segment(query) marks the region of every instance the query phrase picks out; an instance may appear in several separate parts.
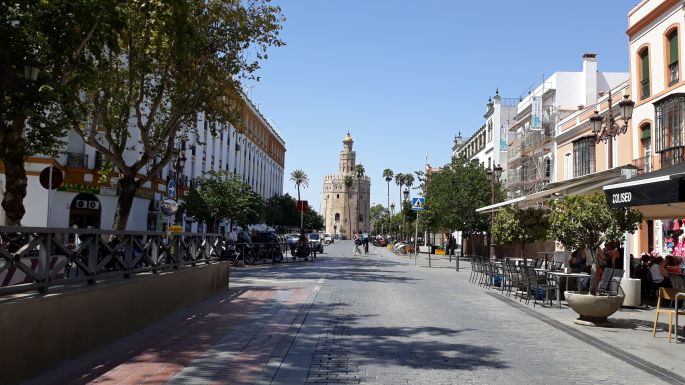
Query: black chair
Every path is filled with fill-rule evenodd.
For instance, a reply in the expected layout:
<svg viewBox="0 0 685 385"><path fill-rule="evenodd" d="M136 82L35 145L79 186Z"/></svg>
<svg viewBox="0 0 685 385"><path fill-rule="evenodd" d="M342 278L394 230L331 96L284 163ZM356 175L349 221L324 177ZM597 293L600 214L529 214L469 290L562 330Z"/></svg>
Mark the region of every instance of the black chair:
<svg viewBox="0 0 685 385"><path fill-rule="evenodd" d="M537 303L537 294L544 291L545 299L549 300L551 307L552 303L553 296L550 296L550 292L556 293L558 287L555 280L544 279L544 282L539 280L539 277L536 271L532 268L526 268L526 274L528 278L528 282L529 286L528 291L528 295L526 299L526 304L529 304L530 296L533 295L534 303L534 308Z"/></svg>
<svg viewBox="0 0 685 385"><path fill-rule="evenodd" d="M606 267L603 268L599 283L597 286L596 292L599 294L605 294L609 292L613 275L614 269Z"/></svg>

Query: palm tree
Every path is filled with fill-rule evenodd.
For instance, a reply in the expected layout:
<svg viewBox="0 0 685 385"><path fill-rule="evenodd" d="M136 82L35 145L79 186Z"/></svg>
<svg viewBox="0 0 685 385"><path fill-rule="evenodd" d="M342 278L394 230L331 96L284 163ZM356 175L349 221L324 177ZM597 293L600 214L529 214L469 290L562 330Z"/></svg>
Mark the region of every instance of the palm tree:
<svg viewBox="0 0 685 385"><path fill-rule="evenodd" d="M404 177L404 184L408 189L410 191L412 186L415 179L413 175L411 174L405 174ZM410 197L409 195L408 200Z"/></svg>
<svg viewBox="0 0 685 385"><path fill-rule="evenodd" d="M347 175L344 179L344 184L346 188L346 194L348 212L349 232L348 236L352 239L352 229L351 224L352 222L350 217L349 196L350 188L351 188L353 184L353 180L351 176Z"/></svg>
<svg viewBox="0 0 685 385"><path fill-rule="evenodd" d="M360 231L360 211L359 204L361 192L361 178L362 180L365 174L365 169L363 165L358 163L355 167L355 174L358 182L357 201L357 231Z"/></svg>
<svg viewBox="0 0 685 385"><path fill-rule="evenodd" d="M383 172L383 177L387 183L387 207L388 211L390 207L389 198L389 184L392 180L394 175L393 171L390 169L385 169Z"/></svg>
<svg viewBox="0 0 685 385"><path fill-rule="evenodd" d="M398 184L399 190L399 195L400 197L398 201L398 207L401 207L402 199L402 187L404 184L405 176L406 175L402 173L398 173L396 174L395 175L395 182L397 186ZM397 209L400 210L402 209Z"/></svg>
<svg viewBox="0 0 685 385"><path fill-rule="evenodd" d="M309 180L307 174L303 171L298 169L291 172L290 176L290 180L295 183L297 190L298 198L298 202L301 202L300 191L300 186L308 187ZM300 232L304 231L303 230L303 215L304 211L302 206L301 209L301 217Z"/></svg>

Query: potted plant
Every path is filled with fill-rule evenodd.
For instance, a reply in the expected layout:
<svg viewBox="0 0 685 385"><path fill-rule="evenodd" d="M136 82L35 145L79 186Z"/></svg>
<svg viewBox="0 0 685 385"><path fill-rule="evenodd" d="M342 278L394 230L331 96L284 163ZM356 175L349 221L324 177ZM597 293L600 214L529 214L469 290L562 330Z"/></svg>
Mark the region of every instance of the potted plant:
<svg viewBox="0 0 685 385"><path fill-rule="evenodd" d="M579 320L594 323L607 321L607 317L619 309L623 302L623 296L596 296L595 291L597 284L595 278L598 267L597 253L599 248L603 243L613 241L624 242L626 233L633 233L638 229L642 219L642 213L631 207L617 208L611 208L607 205L604 194L600 192L595 192L587 195L565 196L550 203L551 212L549 219L549 237L559 242L568 249L585 249L589 251L592 261L592 273L590 277L590 289L588 294L581 294L577 292L566 292L566 299L570 307L580 315Z"/></svg>

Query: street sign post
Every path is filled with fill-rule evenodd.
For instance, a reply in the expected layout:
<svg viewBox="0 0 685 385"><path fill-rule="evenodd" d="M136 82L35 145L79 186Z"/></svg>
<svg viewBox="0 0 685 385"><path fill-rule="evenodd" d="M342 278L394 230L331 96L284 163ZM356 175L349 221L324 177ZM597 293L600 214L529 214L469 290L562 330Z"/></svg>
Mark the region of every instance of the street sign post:
<svg viewBox="0 0 685 385"><path fill-rule="evenodd" d="M416 224L415 231L415 246L414 250L415 256L415 266L417 262L418 251L418 231L419 213L424 210L425 202L425 197L413 197L412 200L412 210L417 212ZM431 267L430 252L429 254L429 268Z"/></svg>
<svg viewBox="0 0 685 385"><path fill-rule="evenodd" d="M172 179L167 185L167 194L169 198L174 199L176 198L176 184L174 180Z"/></svg>
<svg viewBox="0 0 685 385"><path fill-rule="evenodd" d="M412 198L412 210L415 211L422 211L424 210L425 202L425 198L423 197L414 197L416 198Z"/></svg>

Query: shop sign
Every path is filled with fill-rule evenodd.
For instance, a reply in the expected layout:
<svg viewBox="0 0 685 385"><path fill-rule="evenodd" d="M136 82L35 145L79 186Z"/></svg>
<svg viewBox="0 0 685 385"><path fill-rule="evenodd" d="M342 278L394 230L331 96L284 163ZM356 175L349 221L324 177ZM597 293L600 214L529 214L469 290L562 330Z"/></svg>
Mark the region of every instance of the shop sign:
<svg viewBox="0 0 685 385"><path fill-rule="evenodd" d="M57 190L59 191L81 193L99 194L100 190L98 186L72 183L63 183Z"/></svg>
<svg viewBox="0 0 685 385"><path fill-rule="evenodd" d="M656 182L632 185L605 190L605 194L607 202L611 208L674 203L683 201L681 191L685 194L685 189L681 188L682 181L679 179L670 179Z"/></svg>

